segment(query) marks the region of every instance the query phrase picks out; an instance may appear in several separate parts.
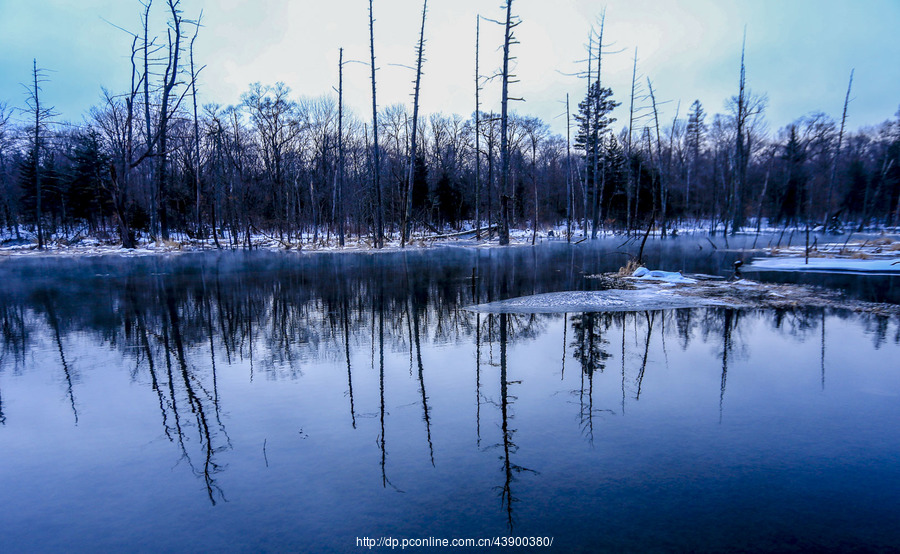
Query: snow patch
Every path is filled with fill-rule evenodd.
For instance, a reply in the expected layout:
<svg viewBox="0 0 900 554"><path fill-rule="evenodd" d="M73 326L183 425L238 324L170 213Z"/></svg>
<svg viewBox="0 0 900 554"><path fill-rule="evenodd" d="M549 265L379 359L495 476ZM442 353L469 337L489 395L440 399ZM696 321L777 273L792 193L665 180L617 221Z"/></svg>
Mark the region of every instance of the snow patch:
<svg viewBox="0 0 900 554"><path fill-rule="evenodd" d="M690 284L697 283L696 279L685 277L679 272L671 272L659 270L650 270L644 267L638 267L631 276L633 278L645 280L660 281L670 283L679 283Z"/></svg>
<svg viewBox="0 0 900 554"><path fill-rule="evenodd" d="M778 257L774 258L755 258L750 265L745 267L744 271L798 271L844 273L891 274L900 274L900 257L881 259L825 258L810 258L807 264L802 257Z"/></svg>

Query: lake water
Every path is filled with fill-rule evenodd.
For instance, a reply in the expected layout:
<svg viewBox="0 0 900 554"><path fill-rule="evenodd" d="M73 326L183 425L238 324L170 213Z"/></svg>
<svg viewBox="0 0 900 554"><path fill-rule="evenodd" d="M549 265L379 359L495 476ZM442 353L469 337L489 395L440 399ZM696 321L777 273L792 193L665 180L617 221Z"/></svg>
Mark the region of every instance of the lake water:
<svg viewBox="0 0 900 554"><path fill-rule="evenodd" d="M465 307L521 295L597 287L588 275L622 266L622 239L598 244L553 244L505 249L448 248L377 254L291 254L216 252L165 257L5 260L0 270L0 552L67 551L367 551L362 539L552 537L555 551L816 551L900 549L900 325L896 318L821 309L774 310L688 309L607 314L479 314ZM741 253L685 238L648 244L649 266L722 274ZM852 294L871 299L896 299L898 277L844 277Z"/></svg>

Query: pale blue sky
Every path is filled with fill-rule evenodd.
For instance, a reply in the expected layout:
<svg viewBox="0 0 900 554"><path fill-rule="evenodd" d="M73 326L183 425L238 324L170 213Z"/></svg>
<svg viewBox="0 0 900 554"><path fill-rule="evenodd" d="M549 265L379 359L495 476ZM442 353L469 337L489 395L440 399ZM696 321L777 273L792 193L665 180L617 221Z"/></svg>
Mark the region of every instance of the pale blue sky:
<svg viewBox="0 0 900 554"><path fill-rule="evenodd" d="M700 99L709 114L724 111L724 101L737 90L742 32L747 27L747 79L751 90L769 95L768 121L770 132L817 109L839 119L850 70L856 68L849 122L851 128L878 123L894 116L900 105L900 0L829 1L791 0L714 1L611 0L605 3L579 0L516 0L513 6L524 22L517 30L518 82L511 93L527 100L514 109L541 117L557 131L564 133L563 102L568 91L574 106L584 93L584 84L566 74L582 69L575 61L583 58L589 27L606 5L608 54L603 61L603 82L624 105L618 110L617 130L626 121L633 49L638 47L639 73L652 79L665 123L670 123L680 99L682 117L694 99ZM338 47L345 47L345 59L368 59L367 0L181 0L186 17L192 18L203 9L205 26L197 40L197 60L207 66L200 80L201 102L236 103L251 81L285 81L297 95L315 96L329 92L336 83ZM137 0L0 0L0 101L23 107L25 97L21 83L29 82L32 58L48 71L42 97L60 113L59 119L78 121L100 98L101 85L117 93L128 87L130 38L103 19L138 32L141 8ZM476 14L502 19L501 0L431 0L426 28L426 60L422 89L422 108L426 113L441 111L468 115L473 110L474 36ZM379 66L379 105L410 101L412 71L389 64L413 64L421 6L418 0L375 0L376 50ZM370 111L368 68L355 63L345 69L346 103L363 117ZM486 74L500 67L502 28L482 22L481 69ZM482 99L485 111L499 106L497 83L487 85ZM154 0L155 31L163 36L163 0Z"/></svg>

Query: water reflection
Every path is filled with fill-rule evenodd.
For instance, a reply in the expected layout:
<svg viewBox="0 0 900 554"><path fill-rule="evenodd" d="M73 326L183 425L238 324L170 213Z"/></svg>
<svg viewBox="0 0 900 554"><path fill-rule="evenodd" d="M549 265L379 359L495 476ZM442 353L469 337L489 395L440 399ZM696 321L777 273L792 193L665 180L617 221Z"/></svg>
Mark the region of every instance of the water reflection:
<svg viewBox="0 0 900 554"><path fill-rule="evenodd" d="M8 382L26 373L55 373L76 427L90 407L78 388L91 380L105 381L113 368L90 367L91 351L111 350L158 407L158 427L173 449L172 463L186 465L200 483L211 506L228 500L228 472L247 472L245 458L227 429L245 426L233 416L248 402L235 391L249 392L259 381L309 381L311 396L303 400L325 409L328 368L339 370L342 405L336 440L351 441L372 429L361 421L377 417L377 460L380 488L411 494L420 479L407 446L411 436L422 436L419 448L436 474L475 464L477 456L498 456L499 476L493 480L507 531L520 531L520 511L535 517L527 504L544 502L538 492L553 459L531 438L538 430L534 414L570 410L577 394L577 416L572 423L588 452L616 426L610 420L636 411L638 421L648 416L642 405L659 405L664 388L692 375L686 371L715 369L719 390L692 388L689 394L718 399L717 425L727 423L735 387L747 386L746 377L734 372L768 348L759 336L778 335L802 343L817 341L819 375L814 388L825 391L827 354L839 354L846 346L828 343L834 328L858 327L875 350L900 345L900 324L890 318L819 309L762 311L717 308L621 313L532 314L484 314L465 311L467 305L534 292L594 287L578 270L594 268L568 251L560 262L488 252L474 256L448 253L449 263L418 254L387 256L312 256L293 263L262 257L238 263L227 257L197 260L141 260L137 269L103 272L96 262L80 271L100 273L50 281L21 282L0 292L0 423L7 428L17 425L17 409L10 407ZM465 440L475 448L460 454L451 433L461 432L448 405L472 421ZM220 391L221 373L246 372L245 384L228 395ZM532 362L521 353L546 343L553 356ZM403 402L406 384L415 385L415 417ZM318 452L319 463L341 465L335 451ZM266 438L261 445L266 469L276 444ZM408 377L395 370L401 356L409 362ZM444 350L458 356L461 349L470 359L444 358ZM33 352L43 350L54 353L34 361ZM117 385L109 380L107 395L117 395ZM745 419L747 407L737 406L734 413ZM377 381L377 412L371 410ZM43 402L39 395L22 400ZM539 390L550 391L535 402ZM250 409L267 410L265 402Z"/></svg>

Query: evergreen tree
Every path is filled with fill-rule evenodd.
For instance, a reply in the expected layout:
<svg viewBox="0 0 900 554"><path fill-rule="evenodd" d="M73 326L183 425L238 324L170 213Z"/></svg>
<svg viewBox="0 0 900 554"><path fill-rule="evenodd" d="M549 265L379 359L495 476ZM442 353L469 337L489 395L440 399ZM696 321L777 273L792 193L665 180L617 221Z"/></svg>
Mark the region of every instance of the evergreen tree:
<svg viewBox="0 0 900 554"><path fill-rule="evenodd" d="M603 143L605 136L611 132L610 125L616 120L608 115L619 103L611 99L612 93L611 88L601 87L596 82L591 84L584 100L580 102L575 117L578 123L575 142L575 148L584 151L585 167L584 180L585 188L590 190L590 202L592 217L592 239L596 239L599 222L603 219L601 201L606 187L604 182L605 158L603 151Z"/></svg>
<svg viewBox="0 0 900 554"><path fill-rule="evenodd" d="M621 103L612 100L612 92L610 88L604 87L599 87L593 82L584 100L578 104L578 110L574 116L577 122L576 134L574 144L575 148L584 152L588 179L592 178L594 156L599 156L602 160L602 143L606 134L611 132L611 124L617 121L608 114Z"/></svg>
<svg viewBox="0 0 900 554"><path fill-rule="evenodd" d="M706 129L705 119L706 115L699 100L695 100L692 104L688 115L687 130L686 128L688 146L692 159L698 158L704 142L705 141Z"/></svg>
<svg viewBox="0 0 900 554"><path fill-rule="evenodd" d="M67 192L69 214L73 219L87 222L92 232L96 230L101 220L112 215L112 206L108 195L103 192L108 180L108 168L111 159L102 149L101 139L96 130L90 128L75 137L75 143L71 156L72 165Z"/></svg>
<svg viewBox="0 0 900 554"><path fill-rule="evenodd" d="M791 125L788 141L785 146L782 158L786 166L786 178L779 217L791 223L797 223L803 213L803 209L805 205L807 177L804 165L806 158L805 149L799 138L796 127Z"/></svg>

